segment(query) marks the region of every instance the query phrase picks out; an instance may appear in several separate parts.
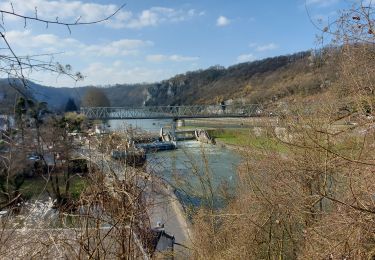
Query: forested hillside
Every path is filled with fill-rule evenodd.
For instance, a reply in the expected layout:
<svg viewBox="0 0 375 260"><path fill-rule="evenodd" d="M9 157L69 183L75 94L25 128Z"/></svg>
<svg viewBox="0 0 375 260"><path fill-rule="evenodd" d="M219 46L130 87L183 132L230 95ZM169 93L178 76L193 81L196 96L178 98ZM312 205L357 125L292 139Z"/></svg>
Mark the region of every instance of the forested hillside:
<svg viewBox="0 0 375 260"><path fill-rule="evenodd" d="M28 82L28 86L26 90L22 87L20 82L11 84L10 84L8 79L2 79L0 82L0 113L7 111L12 108L17 97L22 94L18 90L22 90L23 94L27 94L29 97L41 101L46 101L49 105L50 109L60 111L64 109L66 104L70 98L74 100L77 105L79 106L83 97L84 97L86 92L90 87L68 88L60 88L48 87L33 83L34 82ZM117 85L106 88L103 88L104 93L106 94L112 106L140 106L144 103L146 95L146 87L141 85Z"/></svg>
<svg viewBox="0 0 375 260"><path fill-rule="evenodd" d="M212 104L225 100L232 99L241 99L246 102L257 103L268 103L284 97L296 94L307 95L313 94L319 92L334 79L334 73L328 70L326 79L321 77L321 61L317 62L317 58L311 55L311 52L302 52L291 55L268 58L263 60L239 64L226 68L218 66L208 68L210 69L191 72L179 75L148 88L150 96L146 103L148 105L166 105L195 104L201 103Z"/></svg>
<svg viewBox="0 0 375 260"><path fill-rule="evenodd" d="M308 52L301 52L297 54L274 57L252 62L243 63L225 68L221 66L213 66L204 70L199 70L178 75L172 78L158 83L146 84L119 84L103 88L112 106L173 105L208 104L215 104L219 102L232 99L244 102L268 104L286 97L295 95L306 96L320 92L331 84L335 79L335 71L327 68L315 54ZM46 87L29 81L29 88L25 91L38 100L48 102L51 108L58 110L63 109L69 98L73 98L78 106L88 87L72 88L60 88ZM14 102L17 91L11 88L8 79L2 79L0 83L0 96L2 107L10 107Z"/></svg>

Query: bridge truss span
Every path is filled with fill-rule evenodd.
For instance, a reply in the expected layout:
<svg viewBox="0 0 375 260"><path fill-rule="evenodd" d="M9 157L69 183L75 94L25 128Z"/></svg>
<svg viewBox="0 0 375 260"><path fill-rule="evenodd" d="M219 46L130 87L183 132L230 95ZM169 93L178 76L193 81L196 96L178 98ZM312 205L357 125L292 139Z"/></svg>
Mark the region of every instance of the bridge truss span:
<svg viewBox="0 0 375 260"><path fill-rule="evenodd" d="M107 120L136 119L177 119L200 118L219 118L242 117L254 117L262 115L262 109L260 105L256 104L248 104L246 105L205 105L183 106L148 106L136 108L130 107L81 107L81 113L85 115L89 119Z"/></svg>

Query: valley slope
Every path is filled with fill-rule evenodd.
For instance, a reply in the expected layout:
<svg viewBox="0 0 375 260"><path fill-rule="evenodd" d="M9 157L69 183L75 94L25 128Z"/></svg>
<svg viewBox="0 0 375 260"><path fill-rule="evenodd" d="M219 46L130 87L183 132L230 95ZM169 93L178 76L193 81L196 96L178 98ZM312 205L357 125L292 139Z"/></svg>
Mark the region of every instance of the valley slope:
<svg viewBox="0 0 375 260"><path fill-rule="evenodd" d="M146 105L150 106L171 105L216 104L222 101L235 100L240 102L269 104L289 97L314 95L323 91L335 81L335 71L330 70L313 55L308 51L250 62L242 63L225 68L221 66L213 66L204 70L199 70L177 75L167 80L155 83L143 84L118 84L102 88L113 106L139 106ZM29 81L27 92L36 99L40 101L46 101L54 110L63 110L68 99L73 98L78 105L89 87L69 88L56 88L43 86ZM13 106L18 92L9 86L9 79L0 79L0 96L1 108Z"/></svg>

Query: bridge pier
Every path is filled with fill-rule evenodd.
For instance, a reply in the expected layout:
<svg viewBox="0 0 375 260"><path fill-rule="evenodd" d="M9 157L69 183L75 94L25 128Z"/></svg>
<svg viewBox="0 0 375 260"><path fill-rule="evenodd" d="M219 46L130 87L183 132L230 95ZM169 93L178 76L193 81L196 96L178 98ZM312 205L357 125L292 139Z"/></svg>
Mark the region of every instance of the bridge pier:
<svg viewBox="0 0 375 260"><path fill-rule="evenodd" d="M179 119L176 121L176 125L177 129L179 127L184 127L185 125L185 120L183 119Z"/></svg>
<svg viewBox="0 0 375 260"><path fill-rule="evenodd" d="M177 141L176 132L178 118L174 118L172 121L171 133L172 135L173 141Z"/></svg>

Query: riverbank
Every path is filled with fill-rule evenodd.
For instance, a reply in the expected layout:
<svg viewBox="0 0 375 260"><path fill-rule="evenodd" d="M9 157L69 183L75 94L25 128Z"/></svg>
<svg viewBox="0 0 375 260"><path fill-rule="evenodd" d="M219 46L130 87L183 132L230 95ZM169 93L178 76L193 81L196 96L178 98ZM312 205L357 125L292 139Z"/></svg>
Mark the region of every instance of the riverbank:
<svg viewBox="0 0 375 260"><path fill-rule="evenodd" d="M268 149L283 152L286 148L267 135L267 127L277 127L278 121L277 117L254 117L252 118L229 118L223 119L219 118L201 119L191 119L185 120L185 126L181 129L194 128L199 128L208 130L212 138L214 138L217 143L223 145L231 149L236 148L241 148L242 150L246 148L259 149Z"/></svg>
<svg viewBox="0 0 375 260"><path fill-rule="evenodd" d="M277 117L252 117L250 118L217 118L195 119L185 119L185 125L195 127L199 126L219 128L241 128L246 127L244 128L255 127L263 127L273 125L277 125L278 121Z"/></svg>
<svg viewBox="0 0 375 260"><path fill-rule="evenodd" d="M211 137L215 140L217 145L228 148L232 150L243 151L250 149L258 149L256 150L264 149L282 153L287 151L287 147L286 146L267 135L265 128L257 127L244 127L240 128L218 128L212 129L211 127L208 131Z"/></svg>

